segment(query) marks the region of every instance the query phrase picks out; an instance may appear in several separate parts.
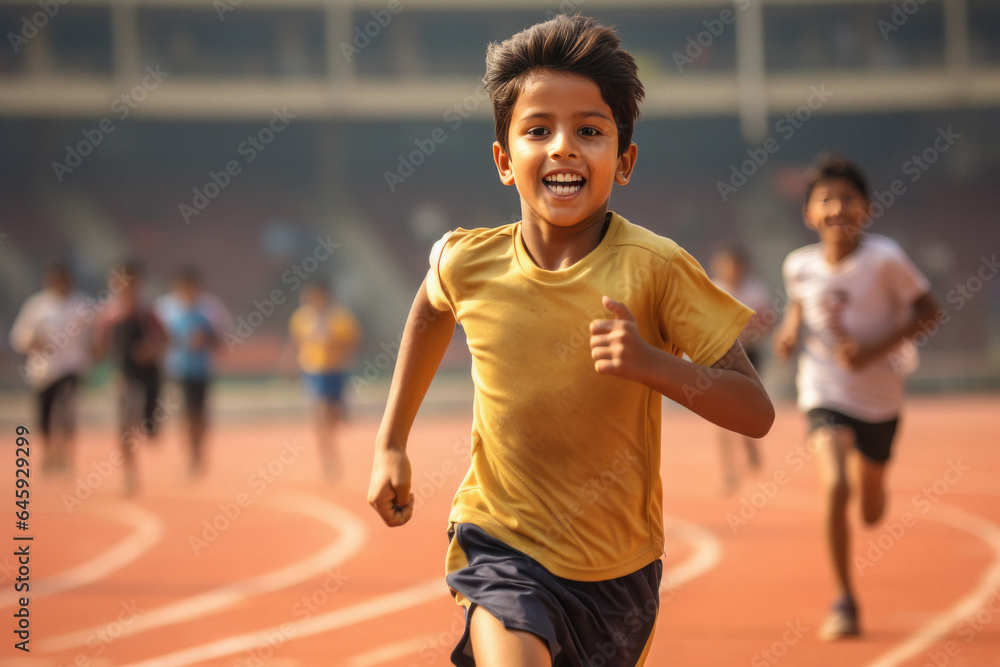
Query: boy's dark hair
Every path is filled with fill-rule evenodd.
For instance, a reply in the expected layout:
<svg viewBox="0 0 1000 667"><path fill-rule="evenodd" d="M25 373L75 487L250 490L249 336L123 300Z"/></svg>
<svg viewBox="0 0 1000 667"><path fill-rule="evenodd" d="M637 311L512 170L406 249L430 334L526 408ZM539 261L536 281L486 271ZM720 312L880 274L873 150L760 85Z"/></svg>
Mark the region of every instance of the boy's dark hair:
<svg viewBox="0 0 1000 667"><path fill-rule="evenodd" d="M302 287L319 291L328 297L331 296L333 291L329 280L323 277L313 277L303 282Z"/></svg>
<svg viewBox="0 0 1000 667"><path fill-rule="evenodd" d="M713 256L723 256L728 257L741 266L749 268L751 261L750 256L745 247L738 243L732 242L728 242L717 247Z"/></svg>
<svg viewBox="0 0 1000 667"><path fill-rule="evenodd" d="M825 153L820 156L808 172L808 176L805 198L807 204L813 191L820 183L834 179L844 179L856 187L866 200L870 199L869 187L866 177L860 167L839 155L832 153Z"/></svg>
<svg viewBox="0 0 1000 667"><path fill-rule="evenodd" d="M136 258L132 257L126 257L115 264L113 270L118 272L130 278L142 278L145 274L145 268L142 262Z"/></svg>
<svg viewBox="0 0 1000 667"><path fill-rule="evenodd" d="M176 269L174 275L174 280L180 282L200 286L202 283L202 275L200 270L195 264L183 264Z"/></svg>
<svg viewBox="0 0 1000 667"><path fill-rule="evenodd" d="M74 274L72 263L68 257L59 256L49 260L46 264L44 270L44 276L48 279L62 279L72 281Z"/></svg>
<svg viewBox="0 0 1000 667"><path fill-rule="evenodd" d="M611 109L618 131L618 155L623 154L630 144L635 123L639 115L639 102L644 98L644 88L638 77L634 58L620 47L621 41L613 29L601 25L591 18L561 14L548 21L532 26L501 43L491 43L487 50L484 84L493 104L497 142L508 151L508 135L513 108L522 89L524 80L529 73L539 68L570 72L590 78L598 87L605 102Z"/></svg>

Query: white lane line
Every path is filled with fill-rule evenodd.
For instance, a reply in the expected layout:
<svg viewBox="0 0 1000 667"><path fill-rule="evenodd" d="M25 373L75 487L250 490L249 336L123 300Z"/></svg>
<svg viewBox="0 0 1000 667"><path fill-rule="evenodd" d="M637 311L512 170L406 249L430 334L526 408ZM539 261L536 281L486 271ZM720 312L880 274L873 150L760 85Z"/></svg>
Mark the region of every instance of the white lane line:
<svg viewBox="0 0 1000 667"><path fill-rule="evenodd" d="M688 559L664 572L660 591L673 591L716 567L721 559L722 550L720 541L712 532L697 524L674 517L664 516L665 529L669 527L680 539L694 546L694 552Z"/></svg>
<svg viewBox="0 0 1000 667"><path fill-rule="evenodd" d="M219 658L238 653L275 645L274 637L281 637L281 643L290 638L301 638L346 627L420 605L449 595L442 577L437 577L432 580L403 590L373 598L363 602L302 620L223 639L133 664L123 667L178 667Z"/></svg>
<svg viewBox="0 0 1000 667"><path fill-rule="evenodd" d="M1000 526L980 516L941 501L937 506L937 510L926 516L931 519L969 533L985 542L994 552L993 562L975 587L952 607L919 629L906 640L871 663L867 667L894 667L908 660L951 632L963 619L977 612L1000 587Z"/></svg>
<svg viewBox="0 0 1000 667"><path fill-rule="evenodd" d="M153 629L191 620L232 606L247 598L287 587L329 570L347 560L359 551L366 539L366 528L357 517L333 503L318 497L294 492L283 491L281 496L273 498L271 502L289 511L309 516L327 525L338 533L338 538L327 547L307 558L272 572L229 584L140 614L123 631L119 637L132 635ZM53 637L40 643L42 650L54 652L82 645L103 625Z"/></svg>
<svg viewBox="0 0 1000 667"><path fill-rule="evenodd" d="M103 578L135 561L145 552L162 540L164 529L163 522L154 514L136 505L129 503L109 508L94 507L93 513L125 523L135 528L134 532L111 548L100 553L91 559L62 573L31 584L30 596L32 600L53 595L86 585ZM19 596L25 595L14 591L7 591L0 595L0 607L14 604Z"/></svg>
<svg viewBox="0 0 1000 667"><path fill-rule="evenodd" d="M349 659L346 663L346 667L374 667L394 660L425 651L437 640L440 634L432 634L407 639L397 642L385 645L364 653L357 654ZM455 643L459 640L456 636Z"/></svg>

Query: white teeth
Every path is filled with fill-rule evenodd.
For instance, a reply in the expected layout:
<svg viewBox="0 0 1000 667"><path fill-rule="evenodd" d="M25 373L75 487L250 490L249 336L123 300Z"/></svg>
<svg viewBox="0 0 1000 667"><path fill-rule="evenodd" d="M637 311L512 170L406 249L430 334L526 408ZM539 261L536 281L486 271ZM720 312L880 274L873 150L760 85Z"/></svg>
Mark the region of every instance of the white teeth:
<svg viewBox="0 0 1000 667"><path fill-rule="evenodd" d="M581 176L573 174L560 173L549 176L545 179L546 181L563 182L579 182L583 180Z"/></svg>
<svg viewBox="0 0 1000 667"><path fill-rule="evenodd" d="M562 173L556 173L544 178L543 181L546 186L553 194L560 195L570 195L575 193L582 189L585 179L581 176L576 174Z"/></svg>
<svg viewBox="0 0 1000 667"><path fill-rule="evenodd" d="M575 193L582 189L582 182L576 182L571 185L551 184L547 186L550 190L552 192L557 195L567 195Z"/></svg>

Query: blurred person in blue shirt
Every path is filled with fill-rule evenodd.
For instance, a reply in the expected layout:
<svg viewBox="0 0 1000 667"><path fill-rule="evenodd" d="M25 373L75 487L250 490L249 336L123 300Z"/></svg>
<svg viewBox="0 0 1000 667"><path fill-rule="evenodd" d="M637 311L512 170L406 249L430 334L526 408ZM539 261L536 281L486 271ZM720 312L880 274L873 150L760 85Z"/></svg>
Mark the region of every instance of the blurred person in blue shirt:
<svg viewBox="0 0 1000 667"><path fill-rule="evenodd" d="M218 297L203 291L200 272L193 266L185 266L177 271L172 282L172 290L157 301L156 310L167 329L169 340L166 358L166 369L169 377L177 383L183 396L185 429L190 452L190 473L194 478L204 472L204 444L207 428L207 402L209 386L213 376L212 355L224 335L231 327L231 319L227 309Z"/></svg>

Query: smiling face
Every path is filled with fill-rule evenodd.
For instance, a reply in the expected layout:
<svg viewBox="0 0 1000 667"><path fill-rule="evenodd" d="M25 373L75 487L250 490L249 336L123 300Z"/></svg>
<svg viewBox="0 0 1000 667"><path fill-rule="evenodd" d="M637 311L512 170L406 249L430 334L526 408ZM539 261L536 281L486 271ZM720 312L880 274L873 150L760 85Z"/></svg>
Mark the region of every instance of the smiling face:
<svg viewBox="0 0 1000 667"><path fill-rule="evenodd" d="M859 189L845 178L832 178L815 184L804 210L806 225L816 230L825 247L835 252L827 255L835 260L841 258L859 245L863 230L870 214L870 204Z"/></svg>
<svg viewBox="0 0 1000 667"><path fill-rule="evenodd" d="M494 156L501 180L506 185L516 185L521 198L522 214L525 224L558 227L589 226L603 219L607 211L612 186L616 182L623 185L628 182L635 162L636 148L634 143L621 155L617 155L618 133L611 109L604 101L597 85L591 79L572 73L541 69L527 75L512 111L507 151L498 142L494 144Z"/></svg>

